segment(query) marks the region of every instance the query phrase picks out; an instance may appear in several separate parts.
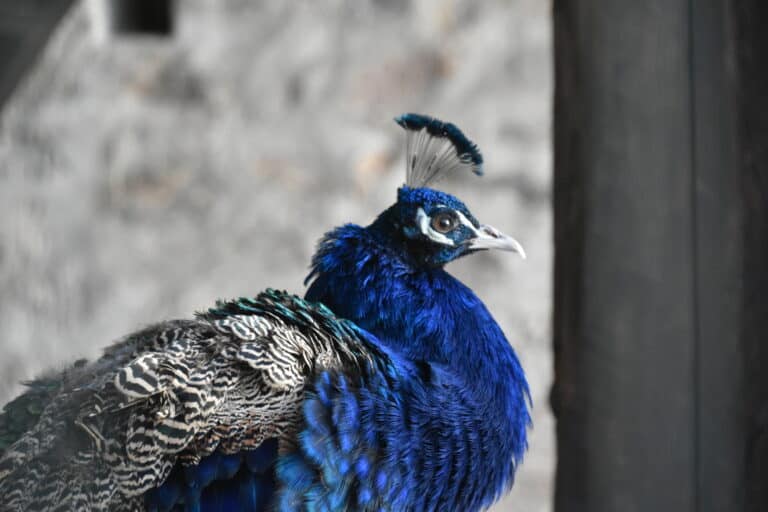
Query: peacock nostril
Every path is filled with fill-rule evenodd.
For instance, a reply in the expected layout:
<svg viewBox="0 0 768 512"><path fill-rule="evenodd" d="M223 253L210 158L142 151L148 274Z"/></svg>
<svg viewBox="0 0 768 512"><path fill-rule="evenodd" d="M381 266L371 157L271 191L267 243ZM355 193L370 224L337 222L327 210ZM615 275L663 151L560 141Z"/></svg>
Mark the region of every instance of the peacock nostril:
<svg viewBox="0 0 768 512"><path fill-rule="evenodd" d="M482 225L480 228L482 232L494 238L500 238L504 235L500 231L492 226L488 225Z"/></svg>

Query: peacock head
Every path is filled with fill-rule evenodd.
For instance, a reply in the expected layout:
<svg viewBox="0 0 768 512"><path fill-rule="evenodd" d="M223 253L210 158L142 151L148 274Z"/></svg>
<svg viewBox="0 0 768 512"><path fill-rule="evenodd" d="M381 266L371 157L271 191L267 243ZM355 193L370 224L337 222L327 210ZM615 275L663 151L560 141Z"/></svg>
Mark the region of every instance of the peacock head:
<svg viewBox="0 0 768 512"><path fill-rule="evenodd" d="M407 132L407 165L406 184L398 190L398 202L383 213L371 226L374 231L386 234L396 248L402 251L409 260L419 266L438 267L465 255L482 250L497 249L516 252L525 258L525 253L521 244L492 226L480 223L463 203L453 195L427 187L432 181L463 168L482 176L482 157L477 147L453 123L446 123L434 118L417 114L405 114L395 119Z"/></svg>

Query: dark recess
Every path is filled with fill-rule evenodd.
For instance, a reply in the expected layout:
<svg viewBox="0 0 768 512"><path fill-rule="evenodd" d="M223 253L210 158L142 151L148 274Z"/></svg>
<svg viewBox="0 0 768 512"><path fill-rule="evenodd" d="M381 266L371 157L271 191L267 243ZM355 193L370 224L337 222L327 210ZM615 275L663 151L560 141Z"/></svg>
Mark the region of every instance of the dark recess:
<svg viewBox="0 0 768 512"><path fill-rule="evenodd" d="M115 33L158 35L170 35L173 31L173 0L110 0L112 19L112 28Z"/></svg>

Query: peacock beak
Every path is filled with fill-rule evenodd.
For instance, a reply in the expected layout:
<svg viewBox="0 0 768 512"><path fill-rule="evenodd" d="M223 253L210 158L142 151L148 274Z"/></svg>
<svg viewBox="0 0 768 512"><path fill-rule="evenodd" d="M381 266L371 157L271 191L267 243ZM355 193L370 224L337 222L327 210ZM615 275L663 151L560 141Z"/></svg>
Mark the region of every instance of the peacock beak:
<svg viewBox="0 0 768 512"><path fill-rule="evenodd" d="M495 249L516 252L524 259L526 258L525 250L519 242L510 236L504 234L500 231L492 226L483 224L479 226L476 230L477 235L469 240L469 249Z"/></svg>

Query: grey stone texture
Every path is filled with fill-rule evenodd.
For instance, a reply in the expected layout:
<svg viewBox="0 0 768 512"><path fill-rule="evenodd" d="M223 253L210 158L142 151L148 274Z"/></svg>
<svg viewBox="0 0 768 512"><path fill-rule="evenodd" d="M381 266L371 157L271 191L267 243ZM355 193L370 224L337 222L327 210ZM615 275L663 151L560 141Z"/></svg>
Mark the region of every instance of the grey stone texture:
<svg viewBox="0 0 768 512"><path fill-rule="evenodd" d="M97 41L85 6L77 3L58 28L33 72L21 84L0 116L0 404L22 389L18 382L79 357L96 358L104 345L141 326L158 320L187 316L220 298L254 294L268 285L299 293L316 240L328 229L345 221L365 224L392 202L404 176L404 135L391 117L406 111L427 113L455 122L478 143L486 159L486 177L456 176L440 185L464 199L478 218L516 236L530 255L525 261L508 254L481 254L452 264L448 269L473 288L494 313L518 353L529 376L535 409L529 451L512 493L492 510L550 511L554 457L553 422L547 400L552 374L550 327L552 239L550 197L551 28L549 2L535 0L445 1L263 1L179 0L176 32L169 38L118 37Z"/></svg>

